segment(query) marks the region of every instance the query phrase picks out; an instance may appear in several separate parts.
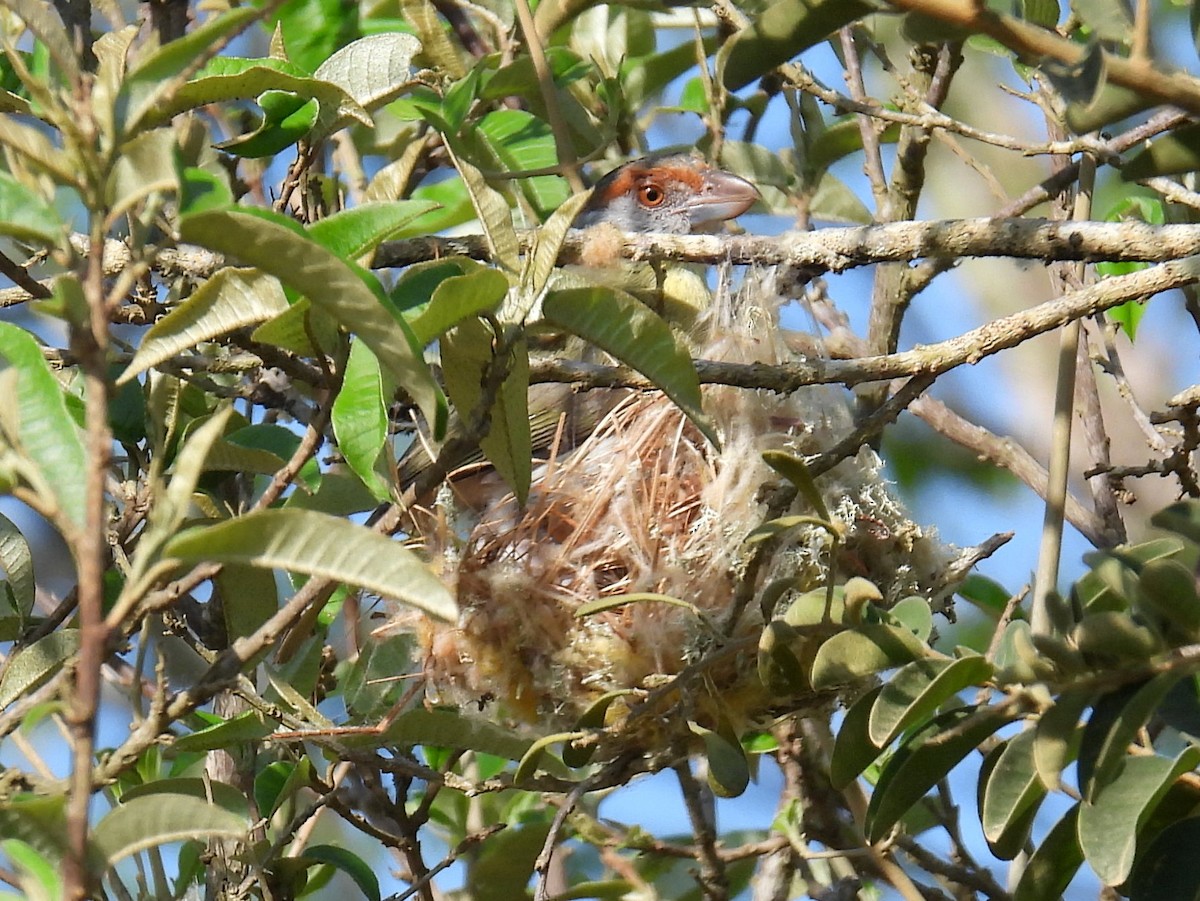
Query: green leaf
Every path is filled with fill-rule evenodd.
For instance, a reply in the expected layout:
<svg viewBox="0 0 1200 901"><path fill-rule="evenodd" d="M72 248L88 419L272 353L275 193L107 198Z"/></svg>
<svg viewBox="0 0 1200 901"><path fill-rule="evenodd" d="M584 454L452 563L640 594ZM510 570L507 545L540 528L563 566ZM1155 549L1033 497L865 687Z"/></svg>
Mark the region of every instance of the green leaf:
<svg viewBox="0 0 1200 901"><path fill-rule="evenodd" d="M446 588L417 556L394 540L348 521L310 511L287 509L256 512L217 525L187 529L168 544L163 555L191 564L206 561L243 563L264 568L278 568L359 586L410 605L442 620L454 620L457 616L456 603Z"/></svg>
<svg viewBox="0 0 1200 901"><path fill-rule="evenodd" d="M841 180L827 171L821 178L810 202L810 209L812 217L819 220L857 225L867 225L873 223L873 216L857 195Z"/></svg>
<svg viewBox="0 0 1200 901"><path fill-rule="evenodd" d="M604 728L608 710L617 699L636 693L631 689L617 689L606 692L588 705L575 724L578 731ZM573 768L581 767L589 763L596 750L596 745L572 741L566 743L562 750L562 762L567 766Z"/></svg>
<svg viewBox="0 0 1200 901"><path fill-rule="evenodd" d="M982 776L980 814L985 837L999 859L1011 860L1021 851L1028 839L1033 819L1047 790L1038 777L1034 763L1036 730L1029 728L999 746L998 759L984 781Z"/></svg>
<svg viewBox="0 0 1200 901"><path fill-rule="evenodd" d="M1124 689L1105 695L1095 706L1093 716L1085 730L1084 739L1088 754L1081 754L1079 768L1079 785L1085 801L1094 800L1119 774L1128 761L1127 752L1130 745L1169 692L1185 674L1179 671L1167 671L1130 690Z"/></svg>
<svg viewBox="0 0 1200 901"><path fill-rule="evenodd" d="M151 195L158 193L176 194L178 190L177 146L174 132L168 128L143 131L124 146L112 170L107 186L109 221L113 221Z"/></svg>
<svg viewBox="0 0 1200 901"><path fill-rule="evenodd" d="M963 707L941 714L903 742L882 769L876 788L870 799L866 816L866 829L868 840L874 842L881 841L908 810L918 803L935 784L942 779L984 740L1013 719L1013 715L993 708Z"/></svg>
<svg viewBox="0 0 1200 901"><path fill-rule="evenodd" d="M909 630L886 624L872 623L839 633L821 644L813 664L811 679L813 688L819 690L849 683L860 678L924 657L926 648Z"/></svg>
<svg viewBox="0 0 1200 901"><path fill-rule="evenodd" d="M878 747L885 747L904 730L930 716L945 702L967 687L981 685L992 675L992 668L985 658L977 655L954 660L942 659L922 659L906 664L886 683L870 715L869 732L870 741Z"/></svg>
<svg viewBox="0 0 1200 901"><path fill-rule="evenodd" d="M875 11L876 5L866 0L774 0L748 28L739 33L734 40L726 61L723 80L726 88L735 91L815 45L840 28Z"/></svg>
<svg viewBox="0 0 1200 901"><path fill-rule="evenodd" d="M174 750L181 753L206 751L231 748L235 746L258 741L275 731L275 724L265 720L261 714L255 711L248 711L230 719L221 721L178 738L172 744Z"/></svg>
<svg viewBox="0 0 1200 901"><path fill-rule="evenodd" d="M550 746L562 742L568 742L580 738L581 734L577 732L565 732L539 736L530 746L519 762L513 776L513 782L518 785L534 778L541 762Z"/></svg>
<svg viewBox="0 0 1200 901"><path fill-rule="evenodd" d="M247 814L223 807L220 800L223 794L218 787L229 788L213 781L206 786L212 790L212 800L178 791L156 791L133 798L120 804L103 817L96 825L92 835L93 849L111 866L125 857L153 847L173 842L210 837L242 838L250 827ZM246 803L241 799L243 810Z"/></svg>
<svg viewBox="0 0 1200 901"><path fill-rule="evenodd" d="M180 187L179 212L181 216L210 210L227 208L233 205L234 199L227 179L218 176L198 167L184 167L179 178Z"/></svg>
<svg viewBox="0 0 1200 901"><path fill-rule="evenodd" d="M312 72L336 51L361 35L363 19L358 10L343 0L289 0L276 6L268 21L274 34L272 40L272 56L289 59L307 72Z"/></svg>
<svg viewBox="0 0 1200 901"><path fill-rule="evenodd" d="M424 200L401 200L403 201L363 203L349 209L342 210L308 225L307 232L312 239L334 254L344 259L355 259L375 250L379 244L438 206L435 202Z"/></svg>
<svg viewBox="0 0 1200 901"><path fill-rule="evenodd" d="M279 592L272 571L228 562L214 578L215 588L220 591L221 609L226 635L230 641L252 634L277 612L279 605Z"/></svg>
<svg viewBox="0 0 1200 901"><path fill-rule="evenodd" d="M328 111L324 109L315 136L324 137L345 126L361 120L357 111L375 109L393 100L415 83L415 72L412 65L413 57L421 51L421 41L409 34L398 32L387 32L363 37L339 49L318 66L314 74L315 78L339 86L354 101L353 106Z"/></svg>
<svg viewBox="0 0 1200 901"><path fill-rule="evenodd" d="M24 242L36 242L52 246L63 237L66 226L53 207L38 194L23 184L7 172L0 172L0 234Z"/></svg>
<svg viewBox="0 0 1200 901"><path fill-rule="evenodd" d="M148 127L168 121L176 114L190 108L234 97L250 99L272 85L265 85L251 92L222 96L201 90L200 97L186 98L187 93L197 91L196 79L180 88L173 80L212 47L250 25L260 14L254 7L242 7L209 17L202 25L189 29L185 35L156 49L127 74L117 106L126 110L124 131L131 134Z"/></svg>
<svg viewBox="0 0 1200 901"><path fill-rule="evenodd" d="M476 901L508 901L528 897L526 887L533 873L534 864L549 832L550 822L533 822L526 825L512 826L485 841L480 853L468 870L466 896Z"/></svg>
<svg viewBox="0 0 1200 901"><path fill-rule="evenodd" d="M526 270L522 273L521 285L523 296L522 303L531 303L542 294L554 273L560 249L579 212L591 195L585 193L572 197L557 205L557 209L535 233L533 246L527 258ZM528 311L523 309L521 317L523 321Z"/></svg>
<svg viewBox="0 0 1200 901"><path fill-rule="evenodd" d="M847 712L837 735L830 767L830 781L835 789L842 790L846 788L878 758L883 749L871 741L869 729L870 716L876 701L883 689L880 684L856 700Z"/></svg>
<svg viewBox="0 0 1200 901"><path fill-rule="evenodd" d="M1159 529L1173 532L1188 539L1193 542L1200 543L1200 502L1193 500L1183 500L1170 505L1155 513L1151 518L1151 524Z"/></svg>
<svg viewBox="0 0 1200 901"><path fill-rule="evenodd" d="M768 691L776 695L788 695L811 689L807 669L802 662L805 648L810 640L801 636L797 630L783 620L775 619L766 623L759 637L757 659L757 672L759 680Z"/></svg>
<svg viewBox="0 0 1200 901"><path fill-rule="evenodd" d="M74 49L74 42L69 33L50 5L40 0L4 0L3 5L14 13L48 53L61 78L68 84L73 84L80 76L79 60ZM15 34L9 40L15 40Z"/></svg>
<svg viewBox="0 0 1200 901"><path fill-rule="evenodd" d="M884 615L885 620L907 629L923 642L928 641L932 633L932 612L929 602L918 596L913 595L902 599L889 608ZM848 591L847 603L851 599ZM848 581L847 588L852 584Z"/></svg>
<svg viewBox="0 0 1200 901"><path fill-rule="evenodd" d="M512 347L508 372L498 391L489 411L490 428L480 441L480 448L516 496L519 504L524 505L530 488L532 465L532 442L528 400L529 374L528 352L523 341ZM461 416L472 416L479 405L485 374L493 359L492 331L480 319L466 319L446 335L441 342L441 352L446 390Z"/></svg>
<svg viewBox="0 0 1200 901"><path fill-rule="evenodd" d="M729 798L738 797L744 793L749 783L750 777L749 765L743 748L736 738L704 727L690 720L687 724L693 733L701 738L704 746L709 786L718 797Z"/></svg>
<svg viewBox="0 0 1200 901"><path fill-rule="evenodd" d="M1156 176L1181 174L1200 170L1200 123L1190 123L1154 140L1150 144L1121 167L1121 177L1127 181L1135 181Z"/></svg>
<svg viewBox="0 0 1200 901"><path fill-rule="evenodd" d="M513 223L512 214L507 202L502 194L490 187L482 174L475 166L455 154L454 161L483 230L492 261L503 270L515 275L519 270L519 244Z"/></svg>
<svg viewBox="0 0 1200 901"><path fill-rule="evenodd" d="M808 150L805 162L810 177L819 176L835 163L844 158L862 150L862 129L858 120L858 115L854 115L831 122L814 138ZM899 124L893 123L878 134L879 142L885 144L895 144L899 138L900 130Z"/></svg>
<svg viewBox="0 0 1200 901"><path fill-rule="evenodd" d="M19 793L0 802L0 838L7 841L18 840L33 848L37 853L52 861L60 862L66 852L66 794L23 794ZM60 901L57 895L52 901Z"/></svg>
<svg viewBox="0 0 1200 901"><path fill-rule="evenodd" d="M256 807L260 815L269 818L287 801L312 782L313 767L309 757L302 757L296 764L289 761L277 761L267 766L255 779L254 791Z"/></svg>
<svg viewBox="0 0 1200 901"><path fill-rule="evenodd" d="M501 109L486 114L477 124L471 133L472 137L485 145L503 170L513 173L551 168L558 164L557 148L552 130L546 121L523 110ZM517 182L541 217L546 217L570 197L571 191L565 179L559 175L540 175L519 179Z"/></svg>
<svg viewBox="0 0 1200 901"><path fill-rule="evenodd" d="M137 111L145 120L138 126L144 128L164 124L179 114L201 106L237 100L254 100L269 91L287 92L307 100L315 100L320 106L316 128L320 128L335 115L344 118L348 117L368 127L372 125L371 117L356 104L348 94L336 85L310 77L294 66L277 60L218 57L207 64L196 77L168 96L149 96L143 109ZM129 89L134 96L145 92L139 71Z"/></svg>
<svg viewBox="0 0 1200 901"><path fill-rule="evenodd" d="M368 901L380 901L380 890L378 879L370 866L361 858L347 849L331 845L315 845L304 848L301 858L330 865L347 874L358 887Z"/></svg>
<svg viewBox="0 0 1200 901"><path fill-rule="evenodd" d="M1139 575L1139 583L1142 589L1141 600L1148 609L1179 630L1189 643L1200 635L1200 592L1197 587L1195 575L1189 567L1177 559L1166 558L1152 561L1146 564Z"/></svg>
<svg viewBox="0 0 1200 901"><path fill-rule="evenodd" d="M1062 897L1083 860L1083 854L1078 837L1078 813L1081 806L1077 803L1069 809L1034 850L1023 870L1012 901L1042 901L1046 899Z"/></svg>
<svg viewBox="0 0 1200 901"><path fill-rule="evenodd" d="M1084 710L1089 706L1094 695L1091 689L1062 692L1054 706L1037 719L1034 752L1035 766L1040 779L1048 790L1057 790L1060 784L1060 774L1070 761L1077 759L1082 731L1079 724Z"/></svg>
<svg viewBox="0 0 1200 901"><path fill-rule="evenodd" d="M288 303L278 280L255 269L236 269L227 267L219 270L208 279L186 300L157 321L146 333L132 360L118 379L118 385L127 382L149 369L175 357L184 351L239 329L266 321L288 309Z"/></svg>
<svg viewBox="0 0 1200 901"><path fill-rule="evenodd" d="M418 404L439 439L445 430L446 404L407 325L386 308L377 279L369 273L326 250L282 216L269 215L264 211L211 211L184 217L180 227L183 238L237 258L279 278L283 283L304 294L316 306L338 321L344 328L357 334Z"/></svg>
<svg viewBox="0 0 1200 901"><path fill-rule="evenodd" d="M7 399L16 416L0 418L0 432L15 420L16 433L5 436L32 464L41 483L33 487L46 502L54 502L62 516L81 529L85 521L85 486L86 458L78 428L68 410L63 391L44 358L40 347L29 333L7 322L0 322L0 356L15 372L15 396Z"/></svg>
<svg viewBox="0 0 1200 901"><path fill-rule="evenodd" d="M481 313L495 311L504 300L509 289L509 279L497 269L484 267L462 275L444 277L433 291L426 307L420 315L410 321L410 326L419 344L425 346L437 339L454 326Z"/></svg>
<svg viewBox="0 0 1200 901"><path fill-rule="evenodd" d="M1021 0L1021 17L1027 21L1048 29L1054 29L1057 25L1061 16L1061 9L1058 0Z"/></svg>
<svg viewBox="0 0 1200 901"><path fill-rule="evenodd" d="M333 403L331 419L336 441L347 463L379 501L386 500L390 493L389 486L375 468L388 435L388 399L384 392L383 378L376 358L364 343L356 340L352 343L349 357L346 364L342 387Z"/></svg>
<svg viewBox="0 0 1200 901"><path fill-rule="evenodd" d="M1200 761L1200 748L1189 746L1173 759L1158 756L1130 757L1126 759L1123 771L1115 780L1103 788L1093 803L1083 803L1080 809L1078 827L1079 841L1085 858L1106 885L1119 885L1129 876L1135 857L1138 831L1168 790L1180 775L1193 769Z"/></svg>
<svg viewBox="0 0 1200 901"><path fill-rule="evenodd" d="M24 536L14 523L7 517L0 513L0 572L4 575L15 606L15 611L23 621L31 613L34 604L36 587L35 582L32 555L29 545Z"/></svg>
<svg viewBox="0 0 1200 901"><path fill-rule="evenodd" d="M81 177L75 160L65 151L54 146L46 135L34 128L20 123L10 116L4 115L0 117L0 144L19 154L22 159L37 170L46 172L59 184L78 187Z"/></svg>
<svg viewBox="0 0 1200 901"><path fill-rule="evenodd" d="M1155 101L1141 92L1105 81L1101 83L1098 91L1089 98L1068 102L1064 117L1068 126L1074 133L1085 134L1131 116L1155 105Z"/></svg>
<svg viewBox="0 0 1200 901"><path fill-rule="evenodd" d="M238 157L249 159L257 159L275 155L308 135L317 121L320 113L320 104L314 99L307 99L291 92L273 90L262 93L256 100L263 113L262 120L253 131L216 144L217 148Z"/></svg>
<svg viewBox="0 0 1200 901"><path fill-rule="evenodd" d="M18 885L27 901L58 901L63 895L61 864L57 859L52 859L39 853L32 845L17 839L0 840L0 852L7 856L17 869Z"/></svg>
<svg viewBox="0 0 1200 901"><path fill-rule="evenodd" d="M762 452L762 458L771 468L789 481L801 494L813 509L818 518L826 522L831 522L831 518L823 498L807 466L800 457L783 451L770 450Z"/></svg>
<svg viewBox="0 0 1200 901"><path fill-rule="evenodd" d="M714 427L703 413L699 382L694 365L685 347L681 345L667 323L630 295L610 288L588 287L549 291L543 305L543 314L548 321L589 341L647 377L672 400L715 447L721 446Z"/></svg>
<svg viewBox="0 0 1200 901"><path fill-rule="evenodd" d="M77 652L80 644L80 634L78 629L59 629L14 652L0 680L0 711L20 698L36 690L62 669Z"/></svg>
<svg viewBox="0 0 1200 901"><path fill-rule="evenodd" d="M381 746L393 746L399 744L406 746L425 745L456 749L464 748L515 761L522 759L531 745L531 741L495 723L466 716L456 710L432 709L414 709L401 714L378 739Z"/></svg>
<svg viewBox="0 0 1200 901"><path fill-rule="evenodd" d="M1200 863L1197 859L1196 848L1200 846L1200 817L1189 817L1170 824L1158 834L1137 860L1126 888L1131 901L1196 901L1200 896Z"/></svg>

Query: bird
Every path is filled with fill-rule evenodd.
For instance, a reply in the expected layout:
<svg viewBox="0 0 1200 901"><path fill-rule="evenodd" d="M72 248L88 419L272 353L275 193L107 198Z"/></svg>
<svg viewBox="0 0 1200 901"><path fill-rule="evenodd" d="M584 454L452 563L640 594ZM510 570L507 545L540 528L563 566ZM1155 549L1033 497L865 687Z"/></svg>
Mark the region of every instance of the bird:
<svg viewBox="0 0 1200 901"><path fill-rule="evenodd" d="M597 181L587 202L573 223L573 228L589 230L593 237L607 233L662 233L678 235L709 231L747 211L761 196L751 182L714 166L688 152L662 152L620 164ZM695 317L697 293L708 295L702 278L680 266L667 270L655 264L621 264L617 254L602 250L611 243L599 238L585 244L584 266L564 275L561 285L573 284L581 271L585 281L625 290L664 313L673 308L681 319ZM544 455L557 440L556 450L564 452L578 446L626 391L592 391L583 400L562 384L531 385L529 401L534 454ZM398 481L403 489L431 464L426 444L416 440L398 462ZM549 332L535 340L535 352L553 352L557 356L577 355ZM458 463L459 473L476 472L483 455L476 453ZM450 476L461 499L470 495L464 480Z"/></svg>
<svg viewBox="0 0 1200 901"><path fill-rule="evenodd" d="M745 213L761 197L754 185L737 175L714 167L689 153L668 152L648 156L628 162L612 170L597 182L589 200L575 220L575 228L587 228L606 223L628 233L652 233L685 234L707 229Z"/></svg>

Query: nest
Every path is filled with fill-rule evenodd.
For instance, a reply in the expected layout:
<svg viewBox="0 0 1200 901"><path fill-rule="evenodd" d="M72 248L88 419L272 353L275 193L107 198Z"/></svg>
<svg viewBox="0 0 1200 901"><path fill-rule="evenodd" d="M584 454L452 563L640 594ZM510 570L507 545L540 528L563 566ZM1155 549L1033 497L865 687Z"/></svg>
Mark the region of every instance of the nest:
<svg viewBox="0 0 1200 901"><path fill-rule="evenodd" d="M428 554L458 598L461 618L453 625L425 623L421 629L427 679L434 702L497 700L505 712L525 721L568 727L602 694L631 689L645 696L685 672L701 674L693 691L674 694L669 703L708 709L685 717L713 721L718 703L721 716L752 722L779 708L779 699L769 697L756 676L756 645L765 613L753 602L731 623L733 598L755 551L745 538L768 517L769 501L783 482L760 456L770 448L802 455L826 446L851 428L845 392L821 386L785 395L712 386L705 393L705 408L723 440L717 451L670 401L657 392L623 392L589 438L570 453L554 454L535 469L529 500L522 509L494 476L478 510L466 510L445 490L423 539ZM928 597L950 557L937 538L909 520L884 483L879 458L866 448L818 481L828 508L845 531L835 567L839 578L866 575L893 601L916 592ZM780 339L769 287L756 280L717 304L695 346L698 357L741 362L781 362L792 357ZM789 532L755 570L755 594L771 581L787 579L791 587L778 602L826 583L832 542L823 527L801 527ZM649 598L578 617L580 607L603 599L642 592L668 596L690 603L691 609ZM799 499L786 512L813 512Z"/></svg>

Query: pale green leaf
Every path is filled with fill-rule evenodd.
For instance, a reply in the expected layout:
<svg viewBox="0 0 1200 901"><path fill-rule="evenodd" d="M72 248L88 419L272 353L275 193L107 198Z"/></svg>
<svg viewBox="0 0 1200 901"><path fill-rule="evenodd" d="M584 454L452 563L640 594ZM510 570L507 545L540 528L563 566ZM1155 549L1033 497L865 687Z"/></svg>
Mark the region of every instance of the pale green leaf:
<svg viewBox="0 0 1200 901"><path fill-rule="evenodd" d="M18 839L8 839L0 842L0 851L15 865L18 875L18 887L23 891L26 901L58 901L63 897L62 868L60 861L41 854L31 845Z"/></svg>
<svg viewBox="0 0 1200 901"><path fill-rule="evenodd" d="M902 743L884 766L869 802L866 817L867 841L876 842L882 840L908 811L923 798L930 789L999 728L1013 719L1013 715L991 708L963 707L941 714Z"/></svg>
<svg viewBox="0 0 1200 901"><path fill-rule="evenodd" d="M503 269L515 275L519 269L519 245L510 208L503 195L489 186L482 174L477 168L456 154L454 160L483 230L493 261Z"/></svg>
<svg viewBox="0 0 1200 901"><path fill-rule="evenodd" d="M316 100L320 107L317 127L323 122L326 111L341 112L341 118L348 117L366 126L373 125L370 116L356 104L348 94L336 85L310 77L294 66L278 60L220 57L211 61L196 77L168 96L149 98L142 127L163 124L182 112L209 104L237 100L254 100L268 91L285 91L306 99Z"/></svg>
<svg viewBox="0 0 1200 901"><path fill-rule="evenodd" d="M85 520L85 485L86 459L79 430L68 409L62 389L45 361L40 347L30 334L12 324L0 322L0 358L16 371L16 397L8 399L16 413L18 433L7 437L36 468L43 482L35 490L49 493L63 515L81 529Z"/></svg>
<svg viewBox="0 0 1200 901"><path fill-rule="evenodd" d="M64 236L66 229L65 224L52 206L36 193L5 172L0 172L0 234L24 242L37 242L51 246Z"/></svg>
<svg viewBox="0 0 1200 901"><path fill-rule="evenodd" d="M354 341L346 364L342 387L333 404L331 419L336 441L348 465L379 500L385 500L389 495L389 488L375 467L388 435L388 399L384 393L383 377L377 359L362 341Z"/></svg>
<svg viewBox="0 0 1200 901"><path fill-rule="evenodd" d="M1189 745L1173 759L1157 756L1127 757L1121 775L1102 789L1093 803L1083 803L1080 808L1078 827L1079 841L1085 858L1105 885L1119 885L1129 876L1135 858L1138 831L1176 779L1200 763L1200 749Z"/></svg>
<svg viewBox="0 0 1200 901"><path fill-rule="evenodd" d="M154 324L145 335L134 357L117 381L119 385L188 349L239 329L265 321L287 310L288 304L278 280L255 269L237 269L226 267L218 271L201 285L190 297Z"/></svg>
<svg viewBox="0 0 1200 901"><path fill-rule="evenodd" d="M382 365L389 369L422 410L436 437L443 433L446 419L445 402L422 356L422 351L405 323L387 309L376 277L330 252L282 217L269 215L264 211L210 211L185 217L181 225L182 237L258 267L307 296L309 300L370 346Z"/></svg>
<svg viewBox="0 0 1200 901"><path fill-rule="evenodd" d="M848 683L867 675L904 664L924 656L926 650L919 640L908 630L887 624L865 624L854 629L841 632L821 644L814 660L811 677L814 689L822 689Z"/></svg>
<svg viewBox="0 0 1200 901"><path fill-rule="evenodd" d="M358 120L357 110L371 110L390 102L416 82L411 59L422 50L419 39L402 32L386 32L361 38L338 50L316 69L314 77L341 87L354 101L354 108L329 110L324 109L316 127L317 136L322 137Z"/></svg>
<svg viewBox="0 0 1200 901"><path fill-rule="evenodd" d="M24 23L26 27L46 48L58 72L67 84L75 82L80 76L79 61L70 35L50 4L42 0L3 0L3 5L9 9Z"/></svg>
<svg viewBox="0 0 1200 901"><path fill-rule="evenodd" d="M50 175L59 184L75 187L79 186L81 175L79 168L68 153L54 146L44 133L32 127L19 123L12 116L0 116L0 144L17 153L31 166Z"/></svg>
<svg viewBox="0 0 1200 901"><path fill-rule="evenodd" d="M173 129L163 128L140 133L121 149L108 183L109 221L116 221L121 215L152 194L178 191L178 170L176 164L177 145Z"/></svg>
<svg viewBox="0 0 1200 901"><path fill-rule="evenodd" d="M532 462L532 441L528 402L529 372L528 352L523 341L511 348L507 373L489 410L490 428L480 441L480 448L515 494L520 504L524 504L530 490ZM446 391L463 417L473 415L482 398L482 383L493 359L491 330L480 319L467 319L442 339L441 350Z"/></svg>
<svg viewBox="0 0 1200 901"><path fill-rule="evenodd" d="M1078 814L1081 805L1077 803L1068 810L1036 847L1025 866L1013 897L1014 901L1042 901L1046 899L1062 897L1083 860L1083 854L1078 837Z"/></svg>
<svg viewBox="0 0 1200 901"><path fill-rule="evenodd" d="M445 621L457 618L456 603L443 583L437 579L423 561L397 541L347 521L311 511L288 509L260 511L219 524L187 530L168 543L163 555L191 564L207 561L244 563L264 568L278 568L359 586L382 596L394 598Z"/></svg>
<svg viewBox="0 0 1200 901"><path fill-rule="evenodd" d="M35 690L64 668L70 659L79 650L80 634L78 629L60 629L15 652L10 659L0 682L0 710L4 709L23 696Z"/></svg>
<svg viewBox="0 0 1200 901"><path fill-rule="evenodd" d="M32 555L29 545L24 536L17 527L8 517L0 513L0 573L5 576L19 615L25 618L32 611L35 598L35 582Z"/></svg>
<svg viewBox="0 0 1200 901"><path fill-rule="evenodd" d="M583 193L565 200L536 232L532 249L527 259L526 269L522 278L522 292L531 300L538 297L546 287L555 269L560 249L579 212L590 197L590 193Z"/></svg>
<svg viewBox="0 0 1200 901"><path fill-rule="evenodd" d="M191 29L182 37L157 48L129 71L122 89L126 99L117 106L127 108L124 129L129 134L146 127L166 122L177 113L210 102L237 97L243 99L253 98L270 86L265 86L250 93L231 95L212 94L209 90L201 91L199 96L209 96L207 100L183 97L190 91L197 92L196 81L180 86L175 79L219 42L250 25L261 13L253 7L242 7L209 17L203 24Z"/></svg>
<svg viewBox="0 0 1200 901"><path fill-rule="evenodd" d="M1037 774L1034 762L1035 730L1030 727L1006 742L982 789L981 818L985 836L1000 859L1013 859L1028 839L1032 819L1046 791Z"/></svg>
<svg viewBox="0 0 1200 901"><path fill-rule="evenodd" d="M509 287L508 278L499 270L491 268L481 268L467 274L445 278L435 289L425 309L409 323L417 341L423 346L428 345L454 326L468 318L496 310L506 297Z"/></svg>
<svg viewBox="0 0 1200 901"><path fill-rule="evenodd" d="M390 202L363 203L318 220L307 228L308 234L318 243L336 255L345 259L355 259L375 249L379 243L422 216L438 207L435 202L423 200L403 200Z"/></svg>
<svg viewBox="0 0 1200 901"><path fill-rule="evenodd" d="M688 417L713 445L719 447L719 441L711 423L703 413L699 379L688 351L678 340L666 322L630 295L609 288L587 287L548 292L543 305L543 313L548 321L589 341L644 375L667 395Z"/></svg>
<svg viewBox="0 0 1200 901"><path fill-rule="evenodd" d="M213 837L235 838L245 835L249 827L248 817L225 808L204 798L177 792L154 792L121 803L98 822L92 834L93 849L111 866L125 857L163 844ZM220 783L213 782L209 786L215 789Z"/></svg>
<svg viewBox="0 0 1200 901"><path fill-rule="evenodd" d="M869 734L871 742L878 747L885 747L904 730L935 713L942 704L967 687L981 685L991 676L992 667L982 656L957 659L922 659L906 664L886 683L870 715Z"/></svg>

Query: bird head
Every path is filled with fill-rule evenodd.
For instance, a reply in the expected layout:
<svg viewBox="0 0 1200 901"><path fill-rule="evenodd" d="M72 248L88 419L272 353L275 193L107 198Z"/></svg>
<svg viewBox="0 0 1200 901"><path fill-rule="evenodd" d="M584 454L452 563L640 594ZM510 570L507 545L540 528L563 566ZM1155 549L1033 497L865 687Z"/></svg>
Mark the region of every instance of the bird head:
<svg viewBox="0 0 1200 901"><path fill-rule="evenodd" d="M590 199L575 221L575 226L582 229L606 222L625 232L686 234L738 216L750 208L760 197L754 186L744 179L711 166L687 153L670 153L650 156L627 163L608 173L596 184Z"/></svg>

